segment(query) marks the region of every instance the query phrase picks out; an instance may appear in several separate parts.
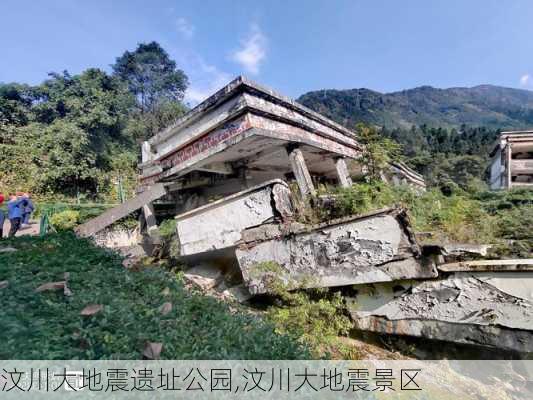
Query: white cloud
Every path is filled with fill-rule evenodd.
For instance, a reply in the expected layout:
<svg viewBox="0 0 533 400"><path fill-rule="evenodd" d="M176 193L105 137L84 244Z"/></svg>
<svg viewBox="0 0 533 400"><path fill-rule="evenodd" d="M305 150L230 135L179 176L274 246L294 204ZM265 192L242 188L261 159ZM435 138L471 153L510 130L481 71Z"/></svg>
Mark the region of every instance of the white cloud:
<svg viewBox="0 0 533 400"><path fill-rule="evenodd" d="M176 22L176 26L178 30L185 38L190 39L192 38L194 34L195 28L191 23L181 16L180 18L178 18Z"/></svg>
<svg viewBox="0 0 533 400"><path fill-rule="evenodd" d="M523 86L528 86L530 82L530 78L531 78L529 74L524 74L520 79L520 85Z"/></svg>
<svg viewBox="0 0 533 400"><path fill-rule="evenodd" d="M257 24L252 24L250 34L245 39L241 41L241 47L231 54L231 59L241 65L244 69L246 71L254 75L259 73L260 65L266 56L266 48L267 40Z"/></svg>
<svg viewBox="0 0 533 400"><path fill-rule="evenodd" d="M198 55L194 63L196 67L194 76L190 76L191 83L185 94L185 101L194 105L204 100L228 83L230 82L231 78L229 74L220 70L216 67L207 63Z"/></svg>

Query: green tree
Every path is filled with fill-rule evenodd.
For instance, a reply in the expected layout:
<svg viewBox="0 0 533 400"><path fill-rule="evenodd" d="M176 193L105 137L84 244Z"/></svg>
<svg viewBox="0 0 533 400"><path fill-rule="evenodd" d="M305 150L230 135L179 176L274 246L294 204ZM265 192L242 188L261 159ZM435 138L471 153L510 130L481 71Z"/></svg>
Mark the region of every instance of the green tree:
<svg viewBox="0 0 533 400"><path fill-rule="evenodd" d="M382 171L387 168L390 162L395 160L398 161L401 157L401 146L396 142L389 138L382 136L375 127L360 123L355 128L358 139L364 146L362 153L361 162L368 170L367 176L371 180L380 180Z"/></svg>
<svg viewBox="0 0 533 400"><path fill-rule="evenodd" d="M134 52L127 51L121 56L117 58L115 63L112 67L115 75L126 83L131 93L137 98L138 104L142 112L150 111L154 112L158 105L166 100L175 101L181 101L188 84L188 78L182 70L178 69L175 61L171 59L166 51L156 42L140 43Z"/></svg>
<svg viewBox="0 0 533 400"><path fill-rule="evenodd" d="M37 178L40 187L48 191L60 192L64 194L78 195L80 191L97 191L97 154L91 143L90 135L74 123L56 119L51 125L44 127L36 127L40 133L36 138L36 148L38 155L36 162L40 172Z"/></svg>

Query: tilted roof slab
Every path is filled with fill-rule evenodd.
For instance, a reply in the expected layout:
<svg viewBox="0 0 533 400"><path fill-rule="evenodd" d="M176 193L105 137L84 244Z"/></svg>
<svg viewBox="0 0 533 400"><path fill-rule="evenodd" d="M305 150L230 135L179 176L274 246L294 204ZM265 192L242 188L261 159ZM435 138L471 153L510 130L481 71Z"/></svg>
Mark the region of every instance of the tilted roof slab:
<svg viewBox="0 0 533 400"><path fill-rule="evenodd" d="M243 77L239 77L200 104L173 124L150 139L147 143L149 154L143 158L143 181L164 179L199 165L215 153L223 151L251 136L256 135L275 137L285 142L306 144L342 156L356 158L362 149L353 132L284 96L250 81Z"/></svg>

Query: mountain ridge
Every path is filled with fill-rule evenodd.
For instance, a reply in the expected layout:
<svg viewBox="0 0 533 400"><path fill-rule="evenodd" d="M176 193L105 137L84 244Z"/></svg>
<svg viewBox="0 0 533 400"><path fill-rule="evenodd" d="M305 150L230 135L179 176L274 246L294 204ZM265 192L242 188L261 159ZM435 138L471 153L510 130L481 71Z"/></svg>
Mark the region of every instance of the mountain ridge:
<svg viewBox="0 0 533 400"><path fill-rule="evenodd" d="M456 128L462 125L507 129L524 129L533 127L533 91L487 84L483 84L470 87L437 88L427 85L386 93L382 93L368 88L340 89L324 89L308 92L296 99L300 103L348 127L358 122L364 122L391 128L408 128L414 125L426 125L435 127Z"/></svg>

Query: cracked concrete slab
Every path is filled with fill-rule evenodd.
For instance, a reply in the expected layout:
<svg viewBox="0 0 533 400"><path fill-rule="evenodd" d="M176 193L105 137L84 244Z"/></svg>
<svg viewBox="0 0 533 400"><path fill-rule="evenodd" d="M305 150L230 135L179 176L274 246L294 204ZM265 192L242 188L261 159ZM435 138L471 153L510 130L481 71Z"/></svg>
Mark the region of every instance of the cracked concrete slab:
<svg viewBox="0 0 533 400"><path fill-rule="evenodd" d="M267 293L273 280L280 280L290 287L331 287L374 282L380 282L411 278L428 278L438 276L435 266L429 259L425 260L417 258L418 247L413 237L406 228L406 222L398 211L389 209L366 216L354 217L316 226L300 226L296 229L282 228L267 230L261 227L252 230L253 234L243 233L243 238L252 239L259 239L259 242L244 243L237 248L236 254L245 282L253 294ZM274 236L268 238L269 233Z"/></svg>
<svg viewBox="0 0 533 400"><path fill-rule="evenodd" d="M280 180L273 180L187 212L176 217L176 226L180 252L180 256L189 256L210 251L234 247L241 239L241 233L244 229L280 219L288 218L292 213L290 198L290 191L286 183Z"/></svg>
<svg viewBox="0 0 533 400"><path fill-rule="evenodd" d="M395 282L390 284L367 285L358 288L358 294L348 302L348 308L356 329L386 334L403 335L497 348L504 350L525 353L533 353L533 302L529 293L533 290L533 281L524 276L521 290L512 290L513 283L503 284L504 277L483 277L470 273L457 273L445 278L435 280Z"/></svg>

